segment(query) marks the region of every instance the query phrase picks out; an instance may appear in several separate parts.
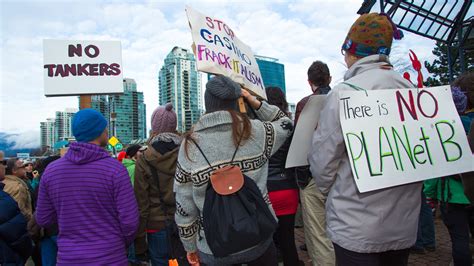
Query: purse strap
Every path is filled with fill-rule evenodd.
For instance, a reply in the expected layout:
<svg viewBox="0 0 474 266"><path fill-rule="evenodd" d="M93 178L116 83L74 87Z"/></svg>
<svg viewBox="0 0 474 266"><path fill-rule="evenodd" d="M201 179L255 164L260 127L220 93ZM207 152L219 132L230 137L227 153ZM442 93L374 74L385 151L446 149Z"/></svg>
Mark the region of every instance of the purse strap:
<svg viewBox="0 0 474 266"><path fill-rule="evenodd" d="M168 217L168 208L165 203L163 197L163 195L160 188L159 176L158 176L156 168L148 161L147 162L153 177L156 181L158 192L159 199L160 203L160 207L166 217Z"/></svg>

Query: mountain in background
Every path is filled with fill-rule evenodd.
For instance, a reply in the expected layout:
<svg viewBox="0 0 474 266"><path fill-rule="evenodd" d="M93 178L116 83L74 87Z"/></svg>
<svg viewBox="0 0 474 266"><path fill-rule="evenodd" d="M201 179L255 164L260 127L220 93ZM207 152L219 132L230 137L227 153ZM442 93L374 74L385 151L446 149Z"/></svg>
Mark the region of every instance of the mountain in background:
<svg viewBox="0 0 474 266"><path fill-rule="evenodd" d="M39 144L38 146L33 144L26 145L26 146L16 142L15 139L21 139L21 135L19 134L0 132L0 150L4 152L6 157L14 157L19 153L28 153L32 154L34 153L38 153L40 149Z"/></svg>

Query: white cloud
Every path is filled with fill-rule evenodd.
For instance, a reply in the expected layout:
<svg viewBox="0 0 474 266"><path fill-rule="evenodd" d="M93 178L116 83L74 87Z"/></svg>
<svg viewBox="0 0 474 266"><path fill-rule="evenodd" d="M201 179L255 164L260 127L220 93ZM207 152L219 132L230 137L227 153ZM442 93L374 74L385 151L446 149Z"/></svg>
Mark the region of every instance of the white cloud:
<svg viewBox="0 0 474 266"><path fill-rule="evenodd" d="M77 97L46 98L43 95L42 38L113 40L122 40L124 76L135 79L139 90L144 92L148 118L158 103L158 88L157 75L165 57L175 45L188 48L192 42L184 9L186 3L148 1L144 2L91 2L81 5L80 2L11 2L7 5L2 4L1 18L2 30L0 45L1 70L0 113L0 131L26 131L39 129L39 123L49 117L53 117L56 110L62 110L67 107L78 107ZM250 45L256 54L278 58L285 64L287 93L289 102L296 102L310 92L307 82L306 72L312 61L321 60L328 63L333 77L333 85L340 81L345 71L344 61L340 51L340 47L350 26L357 16L356 12L362 3L358 0L343 0L331 1L315 0L286 3L269 1L190 1L188 4L201 11L222 19L234 29L240 39ZM421 60L430 59L433 42L407 33L407 37L399 45L400 54L406 53L410 47L417 53Z"/></svg>
<svg viewBox="0 0 474 266"><path fill-rule="evenodd" d="M40 138L39 140L40 133L39 131L31 130L32 131L28 131L16 132L6 137L6 141L9 143L15 143L15 145L11 148L14 149L23 149L38 148L40 145Z"/></svg>

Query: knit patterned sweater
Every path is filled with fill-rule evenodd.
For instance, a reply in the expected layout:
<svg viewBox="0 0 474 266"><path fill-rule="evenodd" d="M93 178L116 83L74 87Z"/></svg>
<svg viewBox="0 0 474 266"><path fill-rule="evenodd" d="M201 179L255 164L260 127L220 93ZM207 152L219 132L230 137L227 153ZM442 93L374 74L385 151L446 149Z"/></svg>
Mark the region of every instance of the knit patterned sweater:
<svg viewBox="0 0 474 266"><path fill-rule="evenodd" d="M206 190L210 176L213 171L229 164L235 149L232 139L232 120L230 114L225 111L218 111L203 116L195 126L193 136L211 163L212 169L207 163L202 155L194 144L189 143L188 152L191 162L186 156L183 142L179 153L174 188L176 195L176 212L175 216L181 239L186 250L192 252L199 250L202 262L211 264L216 262L229 264L249 261L257 258L267 250L258 246L266 245L270 241L265 241L256 247L237 254L233 254L223 260L214 258L205 238L202 223L202 216ZM292 121L277 107L264 102L256 113L260 120L251 120L252 129L251 137L240 146L233 163L241 168L243 173L255 181L270 209L273 212L266 188L268 169L268 158L280 148L293 131Z"/></svg>

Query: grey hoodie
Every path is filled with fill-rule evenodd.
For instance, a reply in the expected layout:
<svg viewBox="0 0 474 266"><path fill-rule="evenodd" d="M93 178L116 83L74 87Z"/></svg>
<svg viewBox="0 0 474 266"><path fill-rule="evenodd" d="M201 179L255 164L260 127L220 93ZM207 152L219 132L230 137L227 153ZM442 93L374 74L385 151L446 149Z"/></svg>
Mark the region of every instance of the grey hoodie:
<svg viewBox="0 0 474 266"><path fill-rule="evenodd" d="M345 146L340 123L339 110L339 90L353 90L348 85L340 84L334 88L328 96L326 104L322 111L318 127L313 136L313 145L308 157L312 173L317 185L324 194L329 193L326 204L327 233L329 238L336 244L351 251L362 253L373 253L410 248L416 242L422 183L417 183L400 186L364 193L359 193L355 183ZM388 58L384 56L373 55L364 58L355 63L347 72L344 78L345 82L367 90L390 89L414 87L393 70L383 70L380 66L389 64Z"/></svg>

